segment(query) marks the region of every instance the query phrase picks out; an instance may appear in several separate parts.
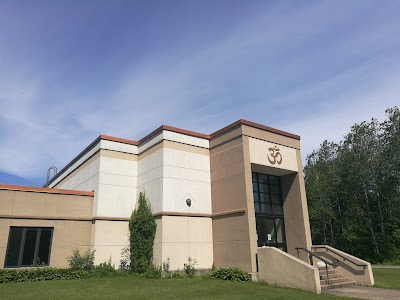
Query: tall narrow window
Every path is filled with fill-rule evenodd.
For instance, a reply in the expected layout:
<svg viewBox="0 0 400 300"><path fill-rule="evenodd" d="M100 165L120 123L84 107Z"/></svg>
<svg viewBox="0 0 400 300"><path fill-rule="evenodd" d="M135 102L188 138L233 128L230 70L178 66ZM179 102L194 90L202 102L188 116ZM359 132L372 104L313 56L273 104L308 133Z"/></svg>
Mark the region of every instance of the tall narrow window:
<svg viewBox="0 0 400 300"><path fill-rule="evenodd" d="M5 262L5 267L23 267L41 265L49 265L51 246L53 232L53 228L27 227L10 227L10 230Z"/></svg>
<svg viewBox="0 0 400 300"><path fill-rule="evenodd" d="M252 177L254 201L254 206L256 218L256 226L258 241L258 246L263 246L265 245L277 247L285 251L286 251L286 243L284 225L283 205L281 188L280 177L253 172Z"/></svg>

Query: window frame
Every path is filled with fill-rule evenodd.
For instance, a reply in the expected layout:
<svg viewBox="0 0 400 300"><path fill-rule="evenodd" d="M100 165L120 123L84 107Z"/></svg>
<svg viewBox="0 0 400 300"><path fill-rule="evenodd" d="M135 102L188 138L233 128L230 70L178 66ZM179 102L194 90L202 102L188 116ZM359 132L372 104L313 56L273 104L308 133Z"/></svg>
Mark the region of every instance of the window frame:
<svg viewBox="0 0 400 300"><path fill-rule="evenodd" d="M4 268L23 268L45 266L49 266L50 264L52 246L54 231L54 227L27 226L10 226L9 231L7 246L4 262ZM13 228L22 228L22 233L18 251L18 260L17 265L12 265L14 266L7 265L7 259L9 252L11 249L9 248L11 239L12 231ZM26 235L28 230L35 230L36 234L35 247L33 251L33 264L23 264L23 256L25 251ZM37 262L39 250L41 243L40 243L43 230L44 231L50 231L50 239L48 247L49 247L48 254L48 261L43 265L35 265L36 260Z"/></svg>
<svg viewBox="0 0 400 300"><path fill-rule="evenodd" d="M283 249L285 251L287 251L286 235L285 228L285 221L283 207L283 199L281 182L281 178L278 176L255 172L253 170L252 175L253 199L256 222L257 225L257 220L272 220L274 224L274 234L273 243L262 242L257 239L257 243L258 247L265 246L271 246ZM278 219L282 219L282 243L278 243L278 228L276 223ZM274 212L274 205L280 205L282 211L278 213ZM261 191L260 185L268 186L268 192ZM267 183L261 181L260 175L267 178ZM269 201L261 202L261 194L263 194L265 199ZM279 203L276 202L276 198L272 200L273 196L279 196ZM262 204L265 204L266 209L263 213L262 209ZM271 182L271 177L272 177L274 182ZM258 235L258 231L256 227L257 236ZM257 189L254 188L256 185Z"/></svg>

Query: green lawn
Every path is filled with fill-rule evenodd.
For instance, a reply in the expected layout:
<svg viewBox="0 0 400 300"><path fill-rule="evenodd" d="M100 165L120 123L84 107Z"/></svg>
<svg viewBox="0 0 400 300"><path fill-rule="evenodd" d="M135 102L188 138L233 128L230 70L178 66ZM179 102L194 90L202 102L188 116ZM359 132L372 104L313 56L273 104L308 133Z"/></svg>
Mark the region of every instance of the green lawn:
<svg viewBox="0 0 400 300"><path fill-rule="evenodd" d="M378 268L374 268L373 271L375 282L374 288L375 287L382 288L395 289L400 290L400 269Z"/></svg>
<svg viewBox="0 0 400 300"><path fill-rule="evenodd" d="M149 279L129 277L118 277L116 278L97 278L65 281L61 280L55 281L30 282L16 283L8 283L0 285L0 299L71 299L75 300L82 299L160 299L258 299L266 299L270 300L277 299L289 299L298 300L305 299L309 300L316 299L322 300L329 299L349 299L330 295L317 295L312 293L291 289L280 288L257 283L249 283L231 282L218 280L194 278L195 279Z"/></svg>

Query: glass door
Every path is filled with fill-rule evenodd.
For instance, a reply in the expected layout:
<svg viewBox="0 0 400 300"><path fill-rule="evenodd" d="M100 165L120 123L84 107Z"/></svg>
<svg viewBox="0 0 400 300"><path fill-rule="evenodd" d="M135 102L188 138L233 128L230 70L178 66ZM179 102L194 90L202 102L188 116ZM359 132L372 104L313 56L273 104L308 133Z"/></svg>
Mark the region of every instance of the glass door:
<svg viewBox="0 0 400 300"><path fill-rule="evenodd" d="M253 172L252 176L253 186L254 205L256 218L256 223L258 246L271 246L279 248L286 251L286 244L284 224L283 206L280 177Z"/></svg>

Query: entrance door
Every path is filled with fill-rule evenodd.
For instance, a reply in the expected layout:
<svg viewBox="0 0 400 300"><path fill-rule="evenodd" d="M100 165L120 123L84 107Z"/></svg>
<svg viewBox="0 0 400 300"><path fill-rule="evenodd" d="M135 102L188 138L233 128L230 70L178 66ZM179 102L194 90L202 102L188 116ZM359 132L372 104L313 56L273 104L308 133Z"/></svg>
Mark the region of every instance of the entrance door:
<svg viewBox="0 0 400 300"><path fill-rule="evenodd" d="M281 188L280 177L253 172L252 176L253 184L254 207L255 209L258 245L259 247L264 246L271 246L279 248L286 251L286 244L284 224L283 205Z"/></svg>

